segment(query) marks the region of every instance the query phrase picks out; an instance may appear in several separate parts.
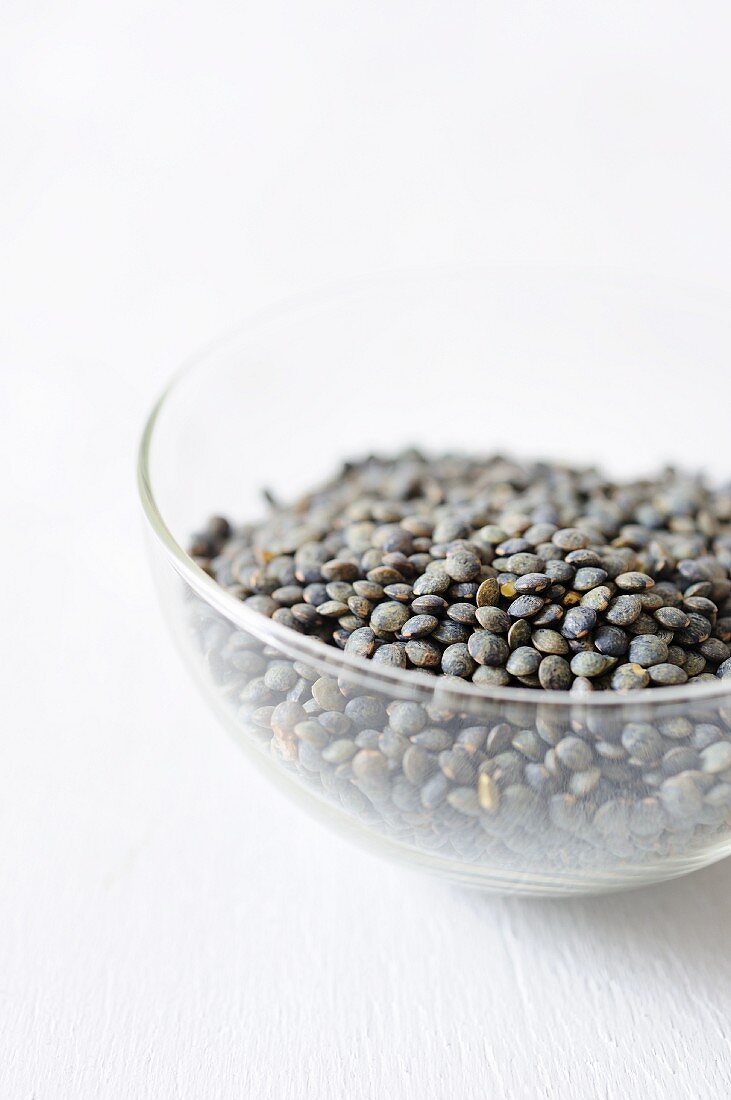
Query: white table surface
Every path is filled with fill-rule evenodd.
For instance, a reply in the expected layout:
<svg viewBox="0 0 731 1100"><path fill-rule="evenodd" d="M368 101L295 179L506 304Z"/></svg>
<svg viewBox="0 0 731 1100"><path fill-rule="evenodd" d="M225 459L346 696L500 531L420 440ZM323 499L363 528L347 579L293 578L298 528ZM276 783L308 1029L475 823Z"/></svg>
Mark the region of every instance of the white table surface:
<svg viewBox="0 0 731 1100"><path fill-rule="evenodd" d="M604 899L563 902L488 898L405 873L352 849L303 817L250 770L187 681L158 614L144 559L133 477L135 442L148 404L178 359L258 305L352 272L407 265L484 260L626 265L730 288L728 7L720 4L328 4L9 4L2 13L3 143L0 443L4 581L0 782L0 1096L11 1098L361 1098L725 1098L731 1087L731 865L721 864L673 884ZM712 389L709 406L729 395Z"/></svg>

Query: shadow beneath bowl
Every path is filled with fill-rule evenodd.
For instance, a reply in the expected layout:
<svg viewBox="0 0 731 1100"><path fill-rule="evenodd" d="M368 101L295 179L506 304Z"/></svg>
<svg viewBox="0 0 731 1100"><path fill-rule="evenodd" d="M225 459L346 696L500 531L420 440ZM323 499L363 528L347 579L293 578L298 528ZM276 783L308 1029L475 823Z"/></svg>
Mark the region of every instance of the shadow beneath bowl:
<svg viewBox="0 0 731 1100"><path fill-rule="evenodd" d="M482 920L507 922L517 939L529 938L542 952L566 958L566 944L581 944L581 957L593 959L599 971L609 975L625 972L635 959L646 976L656 970L672 981L673 975L692 975L705 993L717 995L731 986L731 952L727 949L731 924L731 859L724 859L714 865L669 882L609 895L568 899L494 898L471 891L460 891Z"/></svg>

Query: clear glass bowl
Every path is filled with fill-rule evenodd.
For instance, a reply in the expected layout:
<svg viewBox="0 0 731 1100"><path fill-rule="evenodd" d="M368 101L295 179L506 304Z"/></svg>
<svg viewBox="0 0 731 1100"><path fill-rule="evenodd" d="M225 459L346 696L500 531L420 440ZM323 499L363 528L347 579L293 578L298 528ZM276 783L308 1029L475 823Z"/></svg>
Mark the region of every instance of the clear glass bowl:
<svg viewBox="0 0 731 1100"><path fill-rule="evenodd" d="M678 431L669 430L667 415L648 417L647 399L659 414L677 407L677 387L688 375L691 349L701 357L705 381L723 378L730 345L727 301L675 287L640 284L609 275L518 270L401 276L368 280L273 310L185 366L155 406L145 429L139 456L139 484L157 587L176 642L209 702L246 753L289 795L343 833L386 855L466 884L507 892L562 894L605 891L666 879L719 860L731 850L731 775L693 771L691 784L663 781L643 791L624 785L612 753L628 723L647 723L662 739L663 751L683 747L699 751L713 741L731 741L731 681L658 689L618 697L607 692L580 697L525 688L490 688L372 664L293 632L244 606L195 565L184 548L210 514L225 514L236 524L258 518L264 485L285 500L325 476L345 457L417 443L432 451L510 449L518 455L607 460L613 473L639 473L638 462L657 465L668 449L682 464L713 466L725 421L724 400ZM568 734L602 750L600 794L575 795L568 771L539 792L524 783L525 758L511 746L514 736L524 730L534 731L544 752ZM389 766L371 775L353 774L354 739L362 729L377 730ZM412 737L428 745L422 776L404 776L401 758ZM315 693L337 717L302 739L293 726L323 710L311 692ZM438 753L459 745L451 775L435 768Z"/></svg>

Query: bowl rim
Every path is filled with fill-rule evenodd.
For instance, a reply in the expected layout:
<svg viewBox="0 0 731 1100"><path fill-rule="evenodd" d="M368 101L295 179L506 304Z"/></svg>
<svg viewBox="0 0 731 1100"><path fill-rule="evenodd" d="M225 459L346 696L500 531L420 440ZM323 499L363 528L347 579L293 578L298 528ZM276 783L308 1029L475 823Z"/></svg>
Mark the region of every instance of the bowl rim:
<svg viewBox="0 0 731 1100"><path fill-rule="evenodd" d="M538 688L482 685L447 676L431 676L418 670L373 665L369 660L326 645L316 639L298 633L249 608L221 586L198 565L174 537L163 516L152 485L151 450L159 417L182 384L199 370L204 370L215 357L229 354L261 328L279 320L290 319L315 307L334 303L361 288L372 288L405 278L427 282L444 276L474 277L494 273L484 268L396 272L341 281L308 293L289 296L249 316L243 323L195 351L175 370L154 403L145 421L137 452L137 487L142 508L151 530L177 573L202 599L238 627L300 659L327 667L337 675L344 673L381 691L391 686L422 695L448 695L450 704L457 701L499 704L505 703L570 708L599 708L656 707L664 704L693 703L731 696L731 679L718 679L716 683L688 684L618 693L602 691L576 695L570 691L546 691ZM614 270L604 275L617 275Z"/></svg>

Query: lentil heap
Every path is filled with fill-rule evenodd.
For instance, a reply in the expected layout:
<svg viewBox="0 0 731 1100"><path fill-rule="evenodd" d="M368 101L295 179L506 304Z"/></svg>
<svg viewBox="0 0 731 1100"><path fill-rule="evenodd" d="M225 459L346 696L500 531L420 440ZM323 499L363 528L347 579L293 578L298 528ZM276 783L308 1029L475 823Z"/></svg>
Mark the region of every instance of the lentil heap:
<svg viewBox="0 0 731 1100"><path fill-rule="evenodd" d="M378 664L469 681L486 687L521 686L546 690L626 692L731 677L731 485L713 489L700 478L668 469L653 479L617 484L593 469L450 454L432 459L412 449L392 457L373 456L345 464L333 479L285 507L270 500L270 514L259 524L236 528L218 516L192 542L189 553L219 583L253 609L298 632Z"/></svg>
<svg viewBox="0 0 731 1100"><path fill-rule="evenodd" d="M263 632L241 628L187 586L183 606L194 658L243 747L255 747L320 802L328 802L364 828L465 872L513 882L518 874L550 886L582 878L621 883L675 872L728 845L731 834L731 698L719 680L731 677L731 488L710 488L700 479L668 469L655 479L620 485L593 471L452 455L430 460L411 450L392 458L372 457L345 465L333 480L285 508L268 497L269 514L262 522L234 529L226 519L214 518L189 548L199 564L248 607L320 642L303 661ZM327 662L328 647L408 672L398 682ZM676 700L672 693L641 689L710 681L718 688ZM501 696L502 686L537 688L548 695ZM588 705L586 692L609 691L612 707ZM569 689L568 703L557 707L551 692ZM484 690L454 691L467 680Z"/></svg>

